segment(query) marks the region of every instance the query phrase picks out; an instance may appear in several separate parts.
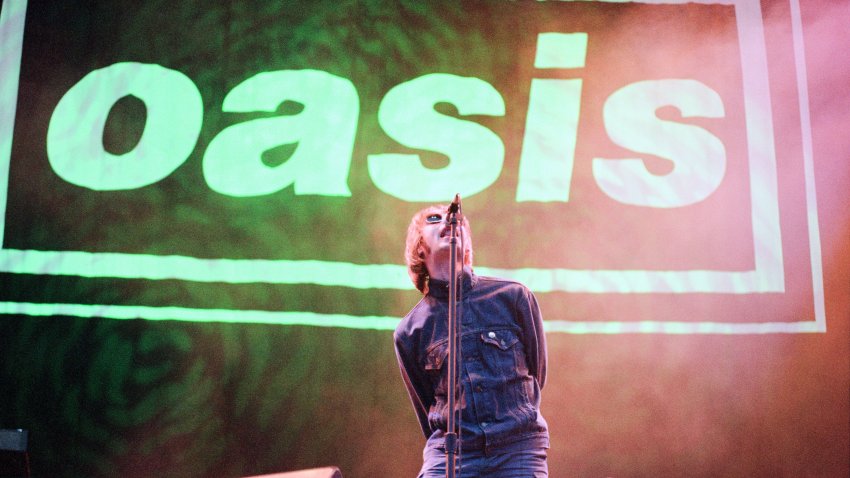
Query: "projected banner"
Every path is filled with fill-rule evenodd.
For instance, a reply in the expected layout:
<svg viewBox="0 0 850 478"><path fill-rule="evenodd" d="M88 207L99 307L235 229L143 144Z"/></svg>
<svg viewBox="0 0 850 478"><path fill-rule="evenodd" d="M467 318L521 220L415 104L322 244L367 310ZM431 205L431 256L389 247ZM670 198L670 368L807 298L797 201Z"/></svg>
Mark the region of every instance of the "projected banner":
<svg viewBox="0 0 850 478"><path fill-rule="evenodd" d="M550 332L747 333L824 331L823 293L800 19L796 0L772 8L791 29L769 29L759 1L682 2L307 2L293 6L237 1L202 6L177 1L169 13L133 2L90 3L3 0L1 37L0 202L5 208L0 263L7 285L0 307L7 314L279 323L390 329L416 299L402 262L404 233L411 214L429 203L446 202L459 191L472 224L477 273L518 279L538 293Z"/></svg>

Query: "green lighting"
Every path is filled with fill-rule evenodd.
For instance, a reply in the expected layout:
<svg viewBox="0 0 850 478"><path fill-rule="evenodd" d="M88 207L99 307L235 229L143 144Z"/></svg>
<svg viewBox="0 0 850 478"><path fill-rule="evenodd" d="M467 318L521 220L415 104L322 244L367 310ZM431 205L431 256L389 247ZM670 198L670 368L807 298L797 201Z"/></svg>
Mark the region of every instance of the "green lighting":
<svg viewBox="0 0 850 478"><path fill-rule="evenodd" d="M141 318L154 321L167 320L190 322L234 323L251 324L300 325L362 329L393 330L401 318L381 316L356 316L344 314L325 314L297 311L274 311L223 309L204 309L177 307L157 307L105 305L7 302L0 302L0 314L20 314L32 316L51 316L92 317L128 320Z"/></svg>
<svg viewBox="0 0 850 478"><path fill-rule="evenodd" d="M532 79L516 196L516 201L568 201L574 164L581 100L582 80ZM584 33L542 33L538 35L534 67L542 69L565 68L584 68L588 35Z"/></svg>
<svg viewBox="0 0 850 478"><path fill-rule="evenodd" d="M373 205L406 214L412 203L445 201L456 193L482 201L479 212L518 207L531 212L507 225L507 230L538 214L555 220L543 238L549 247L497 268L477 267L478 273L519 280L538 293L619 294L753 294L785 292L784 250L780 229L778 175L760 7L719 7L739 24L732 49L718 43L717 66L740 68L741 91L717 81L708 68L701 70L675 47L663 72L618 55L616 47L601 53L604 42L617 43L594 23L562 25L527 16L534 29L514 45L487 29L447 25L439 42L431 31L408 35L404 30L357 45L340 42L350 30L327 31L309 22L299 25L292 40L286 27L260 28L271 38L286 38L281 44L248 59L239 36L251 21L233 24L233 44L220 45L217 32L188 48L204 54L233 54L214 67L183 52L148 58L124 38L114 50L75 52L53 84L43 85L25 68L26 90L17 91L26 1L5 0L0 21L4 52L0 59L0 210L0 235L0 271L10 274L185 281L204 305L202 283L249 284L300 284L364 289L409 290L405 268L380 250L392 234L365 212ZM726 169L735 173L750 201L752 230L733 231L749 242L736 245L743 259L730 266L706 262L621 265L604 254L617 237L606 237L584 262L568 260L557 235L574 222L612 223L619 208L655 219L645 227L690 233L667 219L685 215L692 204L703 210L727 202ZM120 128L105 127L119 102L129 96L143 102L146 113L141 136L131 151L116 155L103 146ZM577 323L574 328L551 325L551 330L575 333L724 333L719 325L699 327L634 319L634 325ZM806 179L813 280L820 274L813 186ZM294 312L258 320L348 323L356 316ZM15 133L22 163L9 170L16 104L29 120ZM162 309L126 306L109 313L161 320ZM32 182L11 191L16 202L34 198L33 205L6 208L8 184L32 173ZM383 244L346 242L348 229ZM822 291L815 284L817 325L823 323ZM274 165L267 158L287 147L291 156ZM136 224L115 219L141 219L142 239L134 238ZM649 166L660 158L672 167L663 173ZM179 317L202 317L203 308L178 312ZM690 41L701 38L684 30L672 32ZM514 240L499 231L490 244ZM506 12L494 11L493 22L505 21ZM37 175L41 160L53 170ZM141 58L161 64L121 61ZM577 241L566 234L565 249ZM300 105L294 114L286 103Z"/></svg>
<svg viewBox="0 0 850 478"><path fill-rule="evenodd" d="M393 331L401 318L382 316L357 316L345 314L325 314L309 312L230 309L206 309L175 307L160 307L12 302L0 302L0 314L14 314L34 316L63 316L127 320L143 318L147 320L193 322L281 325L300 325ZM741 323L655 321L621 322L614 321L600 322L585 322L554 320L545 320L543 329L548 333L591 334L718 334L725 335L748 334L801 333L826 332L825 325L814 322L787 322Z"/></svg>
<svg viewBox="0 0 850 478"><path fill-rule="evenodd" d="M588 36L586 32L572 33L564 33L550 32L539 34L534 64L535 68L581 68L585 67Z"/></svg>
<svg viewBox="0 0 850 478"><path fill-rule="evenodd" d="M201 95L194 83L182 73L153 64L129 63L117 63L108 67L92 71L72 87L60 100L50 121L47 138L47 151L51 166L58 175L72 184L100 191L135 189L155 183L170 174L188 158L195 146L202 125L203 107ZM110 108L120 99L131 95L143 100L148 112L148 119L140 141L132 151L119 155L112 154L104 150L102 138Z"/></svg>
<svg viewBox="0 0 850 478"><path fill-rule="evenodd" d="M224 99L223 112L247 113L260 111L273 112L286 100L304 104L304 110L296 115L252 120L226 128L212 140L203 160L203 174L210 188L220 193L236 197L257 196L271 194L293 184L295 194L313 194L331 196L351 196L347 183L359 112L358 92L349 80L318 70L260 72L232 89ZM268 166L262 162L262 153L276 146L289 143L298 143L293 155L281 165Z"/></svg>
<svg viewBox="0 0 850 478"><path fill-rule="evenodd" d="M504 158L504 146L500 138L490 130L474 122L462 120L437 113L433 107L438 103L449 103L455 106L460 115L478 115L501 116L505 115L505 105L500 93L490 84L480 79L444 74L429 74L398 85L389 91L381 102L378 118L381 126L391 138L408 147L439 152L449 156L449 165L440 169L424 168L417 154L373 154L368 157L369 174L377 187L386 193L406 201L444 201L458 192L466 198L480 192L495 182L501 172Z"/></svg>
<svg viewBox="0 0 850 478"><path fill-rule="evenodd" d="M516 195L516 201L567 201L569 197L579 121L582 80L533 79L532 81L527 119L519 172L519 179Z"/></svg>

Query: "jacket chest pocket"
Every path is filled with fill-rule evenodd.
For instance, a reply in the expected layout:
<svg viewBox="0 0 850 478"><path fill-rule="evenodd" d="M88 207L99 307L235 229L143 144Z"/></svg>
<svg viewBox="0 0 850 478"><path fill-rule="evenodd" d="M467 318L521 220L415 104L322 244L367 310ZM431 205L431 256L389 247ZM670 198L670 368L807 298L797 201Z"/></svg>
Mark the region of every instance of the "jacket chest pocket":
<svg viewBox="0 0 850 478"><path fill-rule="evenodd" d="M522 423L526 423L534 419L536 413L530 401L533 378L529 375L524 347L518 334L512 329L484 330L480 335L480 347L483 359L481 365L482 375L488 387L493 391L494 399L497 403L495 421L518 421Z"/></svg>
<svg viewBox="0 0 850 478"><path fill-rule="evenodd" d="M501 376L506 374L527 373L527 366L525 362L523 346L516 332L509 329L502 329L498 330L487 330L480 333L481 352L485 363L485 367L490 368L494 374Z"/></svg>
<svg viewBox="0 0 850 478"><path fill-rule="evenodd" d="M429 377L430 377L436 393L446 390L445 378L446 379L447 370L444 366L446 362L448 351L448 344L447 340L443 339L429 346L425 354L423 368Z"/></svg>
<svg viewBox="0 0 850 478"><path fill-rule="evenodd" d="M519 341L518 337L512 330L493 330L489 331L481 332L481 339L484 343L497 348L503 351L511 350Z"/></svg>

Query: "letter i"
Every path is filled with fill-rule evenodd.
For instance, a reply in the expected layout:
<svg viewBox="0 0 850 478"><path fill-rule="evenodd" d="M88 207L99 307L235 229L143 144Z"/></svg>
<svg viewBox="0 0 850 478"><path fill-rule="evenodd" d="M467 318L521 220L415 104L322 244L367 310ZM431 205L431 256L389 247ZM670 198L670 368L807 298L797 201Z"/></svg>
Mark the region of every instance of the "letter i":
<svg viewBox="0 0 850 478"><path fill-rule="evenodd" d="M581 97L582 79L547 79L533 78L531 85L528 110L519 167L516 200L546 202L557 201L568 202L574 162ZM584 68L587 47L587 33L539 33L534 64L536 68Z"/></svg>

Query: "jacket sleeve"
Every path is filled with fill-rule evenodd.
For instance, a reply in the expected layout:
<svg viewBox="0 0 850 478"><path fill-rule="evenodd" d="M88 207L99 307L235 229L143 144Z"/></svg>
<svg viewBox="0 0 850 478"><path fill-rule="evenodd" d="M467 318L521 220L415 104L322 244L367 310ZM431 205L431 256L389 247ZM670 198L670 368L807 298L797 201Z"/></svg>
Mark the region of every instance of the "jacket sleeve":
<svg viewBox="0 0 850 478"><path fill-rule="evenodd" d="M395 333L394 338L396 355L403 380L412 404L423 433L427 439L432 433L428 419L428 411L433 403L434 399L433 392L430 388L430 383L427 377L419 366L416 359L401 338Z"/></svg>
<svg viewBox="0 0 850 478"><path fill-rule="evenodd" d="M536 298L530 290L523 286L523 292L520 296L517 305L517 313L523 333L526 358L530 373L536 378L541 389L545 386L547 370L547 348L542 316Z"/></svg>

